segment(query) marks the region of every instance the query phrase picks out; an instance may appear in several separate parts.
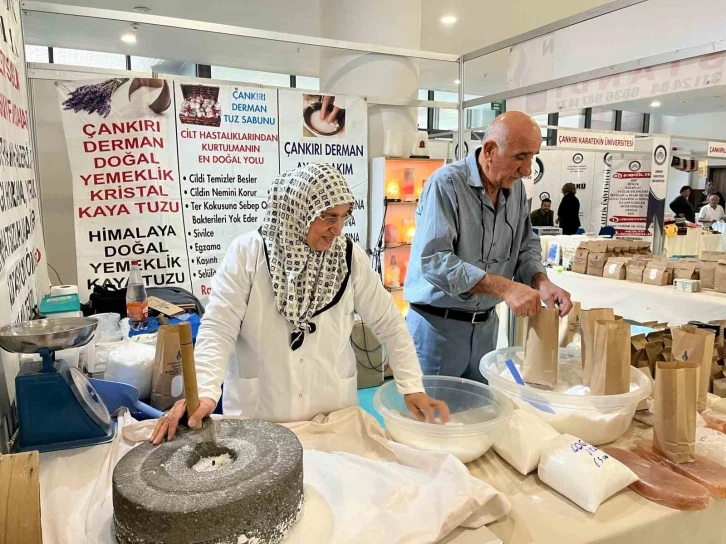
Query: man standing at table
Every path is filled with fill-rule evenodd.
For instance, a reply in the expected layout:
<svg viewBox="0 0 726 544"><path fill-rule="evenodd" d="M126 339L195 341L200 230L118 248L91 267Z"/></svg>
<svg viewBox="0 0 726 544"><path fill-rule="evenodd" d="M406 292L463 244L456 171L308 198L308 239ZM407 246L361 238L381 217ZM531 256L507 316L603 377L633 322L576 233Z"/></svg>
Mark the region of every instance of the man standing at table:
<svg viewBox="0 0 726 544"><path fill-rule="evenodd" d="M533 316L540 311L542 301L550 307L558 306L563 317L572 307L569 294L549 281L541 261L540 239L531 231L529 204L521 178L531 175L531 159L540 151L541 129L528 115L516 111L499 115L490 126L481 148L465 159L437 170L427 181L416 212L417 226L412 248L404 294L410 305L407 321L424 374L457 376L484 382L479 367L481 357L495 349L499 325L494 306L503 300L517 316Z"/></svg>

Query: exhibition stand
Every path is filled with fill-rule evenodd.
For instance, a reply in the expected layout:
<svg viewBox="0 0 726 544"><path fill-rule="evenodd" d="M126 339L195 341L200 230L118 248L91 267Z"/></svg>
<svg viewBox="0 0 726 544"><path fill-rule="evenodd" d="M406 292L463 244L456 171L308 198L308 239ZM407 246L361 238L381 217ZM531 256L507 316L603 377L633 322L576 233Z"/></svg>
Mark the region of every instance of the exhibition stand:
<svg viewBox="0 0 726 544"><path fill-rule="evenodd" d="M427 180L439 168L472 152L477 136L488 127L467 127L467 113L482 104L550 92L547 84L477 94L478 99L464 100L483 58L643 1L620 1L467 54L457 55L290 34L146 14L31 1L22 3L23 13L61 23L72 18L110 23L147 25L178 40L192 32L233 41L258 40L288 52L312 47L325 61L321 92L126 70L98 70L42 64L25 65L23 54L17 55L18 87L0 78L0 90L27 109L29 120L0 124L0 135L16 147L4 154L9 175L26 181L18 190L27 196L5 210L0 227L26 236L0 254L0 325L26 320L49 289L46 266L55 262L83 303L98 286L124 287L132 260L143 259L147 286L181 288L207 303L215 273L237 236L259 229L272 181L282 173L311 162L330 163L344 175L354 195L353 215L342 233L365 249L403 316L409 310L403 294L418 201ZM589 513L539 478L536 468L524 477L492 449L466 460L461 453L426 447L379 426L369 415L354 407L308 422L284 424L300 437L307 461L325 451L339 461L362 458L362 463L386 462L379 482L388 484L405 472L409 480L392 491L367 493L353 484L341 490L332 471L305 480L306 494L322 496L323 509L307 520L354 519L340 530L368 530L366 542L386 542L371 529L405 517L414 527L417 514L437 538L422 537L415 527L399 541L457 543L656 542L717 541L721 536L726 500L712 499L698 512L682 512L648 500L627 487L638 480L634 478L606 497ZM548 197L556 210L564 182L577 185L586 239L596 237L602 226L614 226L616 239L646 241L657 255L694 256L724 248L722 235L689 228L685 236L666 237L669 175L674 159L673 142L679 140L679 154L690 159L726 157L719 140L542 125L557 134L554 145L542 147L525 186L534 211ZM126 414L118 424L124 426L111 443L41 454L39 468L42 541L48 544L76 544L92 533L98 544L113 544L111 476L120 457L147 439L154 422L135 422ZM682 293L673 289L549 269L548 277L587 309L605 307L633 323L653 321L672 324L726 319L726 294L711 292ZM415 101L419 65L434 64L459 74L458 102ZM435 138L415 131L415 107L458 110L458 131ZM464 406L479 420L436 427L442 434L470 424L494 442L489 410L499 396L503 429L517 404L499 390L487 406ZM424 476L435 480L448 471L459 480L443 479L442 487L461 480L450 501L429 500L424 514L407 504L408 492L427 493ZM631 450L639 440L652 440L653 428L632 419L636 403L653 401L650 386L635 402L613 445ZM0 452L11 442L11 399L0 386ZM500 322L498 348L511 344L513 323L503 302L496 309ZM345 9L326 13L325 25L336 29L345 18ZM556 412L537 395L523 401L547 414ZM602 452L573 436L572 447L591 456ZM19 357L2 354L5 367L17 368ZM332 121L321 116L330 103L339 110ZM543 240L543 261L559 237ZM406 414L400 401L402 425L421 425ZM385 81L416 74L385 91ZM513 382L526 387L517 370L508 369ZM362 505L376 513L356 517ZM19 6L14 32L21 34ZM640 69L659 64L652 58ZM551 431L567 439L569 431ZM451 436L433 434L442 443Z"/></svg>

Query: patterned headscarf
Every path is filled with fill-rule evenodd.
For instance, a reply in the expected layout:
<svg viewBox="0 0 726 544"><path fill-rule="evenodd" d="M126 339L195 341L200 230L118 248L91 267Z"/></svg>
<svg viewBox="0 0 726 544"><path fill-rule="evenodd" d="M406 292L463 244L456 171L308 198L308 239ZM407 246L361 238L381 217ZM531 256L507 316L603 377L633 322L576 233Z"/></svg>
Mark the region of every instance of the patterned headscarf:
<svg viewBox="0 0 726 544"><path fill-rule="evenodd" d="M346 260L346 239L342 236L336 237L330 249L324 252L315 251L307 244L306 237L310 226L319 215L332 207L353 202L354 198L343 175L329 164L310 164L284 173L274 181L269 191L268 204L261 231L267 250L270 276L278 312L294 326L290 346L296 350L303 342L305 332L314 332L314 325L309 323L314 314L332 302L348 272Z"/></svg>

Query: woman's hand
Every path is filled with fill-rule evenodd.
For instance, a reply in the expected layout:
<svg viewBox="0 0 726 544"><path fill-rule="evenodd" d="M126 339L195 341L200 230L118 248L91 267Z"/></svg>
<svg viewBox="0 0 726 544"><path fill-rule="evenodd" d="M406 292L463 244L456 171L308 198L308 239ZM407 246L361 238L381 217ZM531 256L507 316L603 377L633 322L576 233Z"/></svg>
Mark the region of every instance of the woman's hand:
<svg viewBox="0 0 726 544"><path fill-rule="evenodd" d="M186 412L186 399L181 399L175 403L171 409L159 419L153 431L150 441L152 444L157 445L165 439L170 441L174 439L179 422ZM205 417L211 414L214 410L216 406L216 402L212 398L201 397L199 400L200 404L196 411L190 417L188 423L189 427L192 428Z"/></svg>
<svg viewBox="0 0 726 544"><path fill-rule="evenodd" d="M436 423L435 415L435 411L438 411L440 418L440 422L444 423L448 422L450 413L448 407L444 401L434 399L423 393L413 393L404 395L404 400L406 405L409 410L419 421L431 423Z"/></svg>

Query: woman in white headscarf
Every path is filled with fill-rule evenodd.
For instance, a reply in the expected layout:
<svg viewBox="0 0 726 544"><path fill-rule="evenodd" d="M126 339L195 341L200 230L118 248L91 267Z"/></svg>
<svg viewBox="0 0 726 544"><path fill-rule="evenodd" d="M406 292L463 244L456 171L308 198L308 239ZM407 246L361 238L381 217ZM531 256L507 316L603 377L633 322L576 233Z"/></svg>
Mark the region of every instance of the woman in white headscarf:
<svg viewBox="0 0 726 544"><path fill-rule="evenodd" d="M318 415L357 405L356 359L350 343L355 311L387 347L397 386L411 412L419 419L433 421L436 410L445 421L449 414L445 404L427 396L422 385L422 374L411 337L404 322L376 273L370 267L366 253L342 235L342 228L351 215L354 198L344 177L332 166L321 164L311 164L282 174L271 186L264 222L260 230L240 236L232 244L212 282L212 291L196 342L195 353L200 406L188 421L191 427L214 410L223 391L223 413L280 422L308 420ZM156 443L173 436L186 407L182 399L159 421L151 439Z"/></svg>

